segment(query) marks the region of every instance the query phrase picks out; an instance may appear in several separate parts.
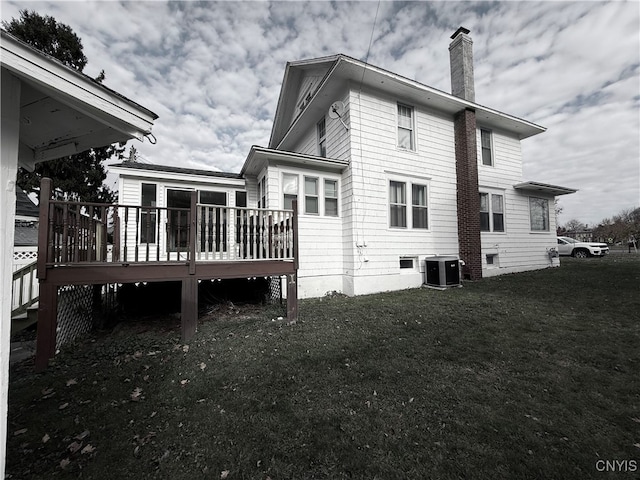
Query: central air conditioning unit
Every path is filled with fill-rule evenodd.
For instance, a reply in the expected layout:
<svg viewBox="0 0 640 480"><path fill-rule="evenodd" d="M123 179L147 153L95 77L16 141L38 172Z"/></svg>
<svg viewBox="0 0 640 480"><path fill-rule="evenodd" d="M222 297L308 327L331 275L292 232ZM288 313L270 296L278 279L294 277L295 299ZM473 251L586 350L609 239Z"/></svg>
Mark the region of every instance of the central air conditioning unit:
<svg viewBox="0 0 640 480"><path fill-rule="evenodd" d="M451 287L460 285L460 259L456 256L435 256L425 258L425 280L424 282L427 286L443 288Z"/></svg>

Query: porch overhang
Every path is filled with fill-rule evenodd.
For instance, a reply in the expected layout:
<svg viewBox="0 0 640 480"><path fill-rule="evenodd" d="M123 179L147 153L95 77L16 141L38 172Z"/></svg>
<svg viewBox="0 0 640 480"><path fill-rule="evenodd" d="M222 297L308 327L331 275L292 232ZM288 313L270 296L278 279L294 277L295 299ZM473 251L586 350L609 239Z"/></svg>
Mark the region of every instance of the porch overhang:
<svg viewBox="0 0 640 480"><path fill-rule="evenodd" d="M243 176L257 177L266 166L271 163L290 166L305 167L314 169L339 173L343 171L350 163L346 160L328 158L286 151L278 150L256 146L252 146L243 166L240 173Z"/></svg>
<svg viewBox="0 0 640 480"><path fill-rule="evenodd" d="M150 133L154 120L158 118L156 114L79 72L46 55L4 31L1 31L0 57L3 75L9 74L20 80L19 144L18 157L19 165L31 170L38 162L56 159L82 152L95 147L104 146L134 138L141 140Z"/></svg>
<svg viewBox="0 0 640 480"><path fill-rule="evenodd" d="M527 181L514 185L514 189L525 192L538 193L542 193L550 195L557 196L575 193L579 190L560 186L531 181Z"/></svg>

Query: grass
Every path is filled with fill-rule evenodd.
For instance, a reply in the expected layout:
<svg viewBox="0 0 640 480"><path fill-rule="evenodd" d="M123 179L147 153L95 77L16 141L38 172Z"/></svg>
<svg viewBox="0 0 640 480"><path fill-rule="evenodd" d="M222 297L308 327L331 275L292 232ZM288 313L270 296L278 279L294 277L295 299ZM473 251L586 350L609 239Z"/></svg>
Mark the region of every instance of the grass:
<svg viewBox="0 0 640 480"><path fill-rule="evenodd" d="M111 333L97 335L60 353L46 372L36 375L28 361L13 367L10 378L7 463L7 478L166 479L420 479L633 478L640 470L640 256L612 255L604 259L563 259L561 268L490 278L445 291L418 289L353 298L335 297L301 301L300 319L294 326L276 318L278 311L250 308L202 321L195 339L188 345L180 344L177 320L159 318L126 323ZM596 469L597 460L627 460L627 472L601 472Z"/></svg>

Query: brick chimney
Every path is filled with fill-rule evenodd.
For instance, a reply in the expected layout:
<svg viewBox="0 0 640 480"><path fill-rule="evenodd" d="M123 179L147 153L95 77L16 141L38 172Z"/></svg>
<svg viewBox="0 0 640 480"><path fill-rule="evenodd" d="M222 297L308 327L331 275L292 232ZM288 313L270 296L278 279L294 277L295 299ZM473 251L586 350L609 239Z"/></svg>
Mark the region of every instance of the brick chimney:
<svg viewBox="0 0 640 480"><path fill-rule="evenodd" d="M476 122L475 108L467 107L454 114L454 130L457 186L457 207L459 254L465 264L462 269L463 278L471 280L477 280L482 278L482 262L480 224L480 208L478 180ZM460 27L451 38L453 39L449 47L450 55L452 86L452 94L475 103L472 48L472 40L468 35L470 31L464 27Z"/></svg>
<svg viewBox="0 0 640 480"><path fill-rule="evenodd" d="M473 43L469 35L470 31L464 27L460 27L451 37L452 41L449 47L450 59L452 94L475 103L473 56L472 48Z"/></svg>

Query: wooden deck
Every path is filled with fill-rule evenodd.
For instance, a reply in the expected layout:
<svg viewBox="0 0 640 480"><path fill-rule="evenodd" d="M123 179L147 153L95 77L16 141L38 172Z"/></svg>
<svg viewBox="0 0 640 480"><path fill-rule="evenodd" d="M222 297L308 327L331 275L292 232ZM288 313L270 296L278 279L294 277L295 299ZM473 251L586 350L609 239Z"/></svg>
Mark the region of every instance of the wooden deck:
<svg viewBox="0 0 640 480"><path fill-rule="evenodd" d="M53 200L51 180L44 178L41 184L37 275L40 283L36 361L36 370L43 370L55 353L57 317L57 289L63 285L81 285L171 281L182 281L181 307L182 339L187 342L195 333L197 326L198 280L248 278L263 276L287 276L287 316L291 321L297 318L298 229L296 204L289 210L257 209L198 204L195 192L191 192L191 208L170 208L153 206L79 203Z"/></svg>

